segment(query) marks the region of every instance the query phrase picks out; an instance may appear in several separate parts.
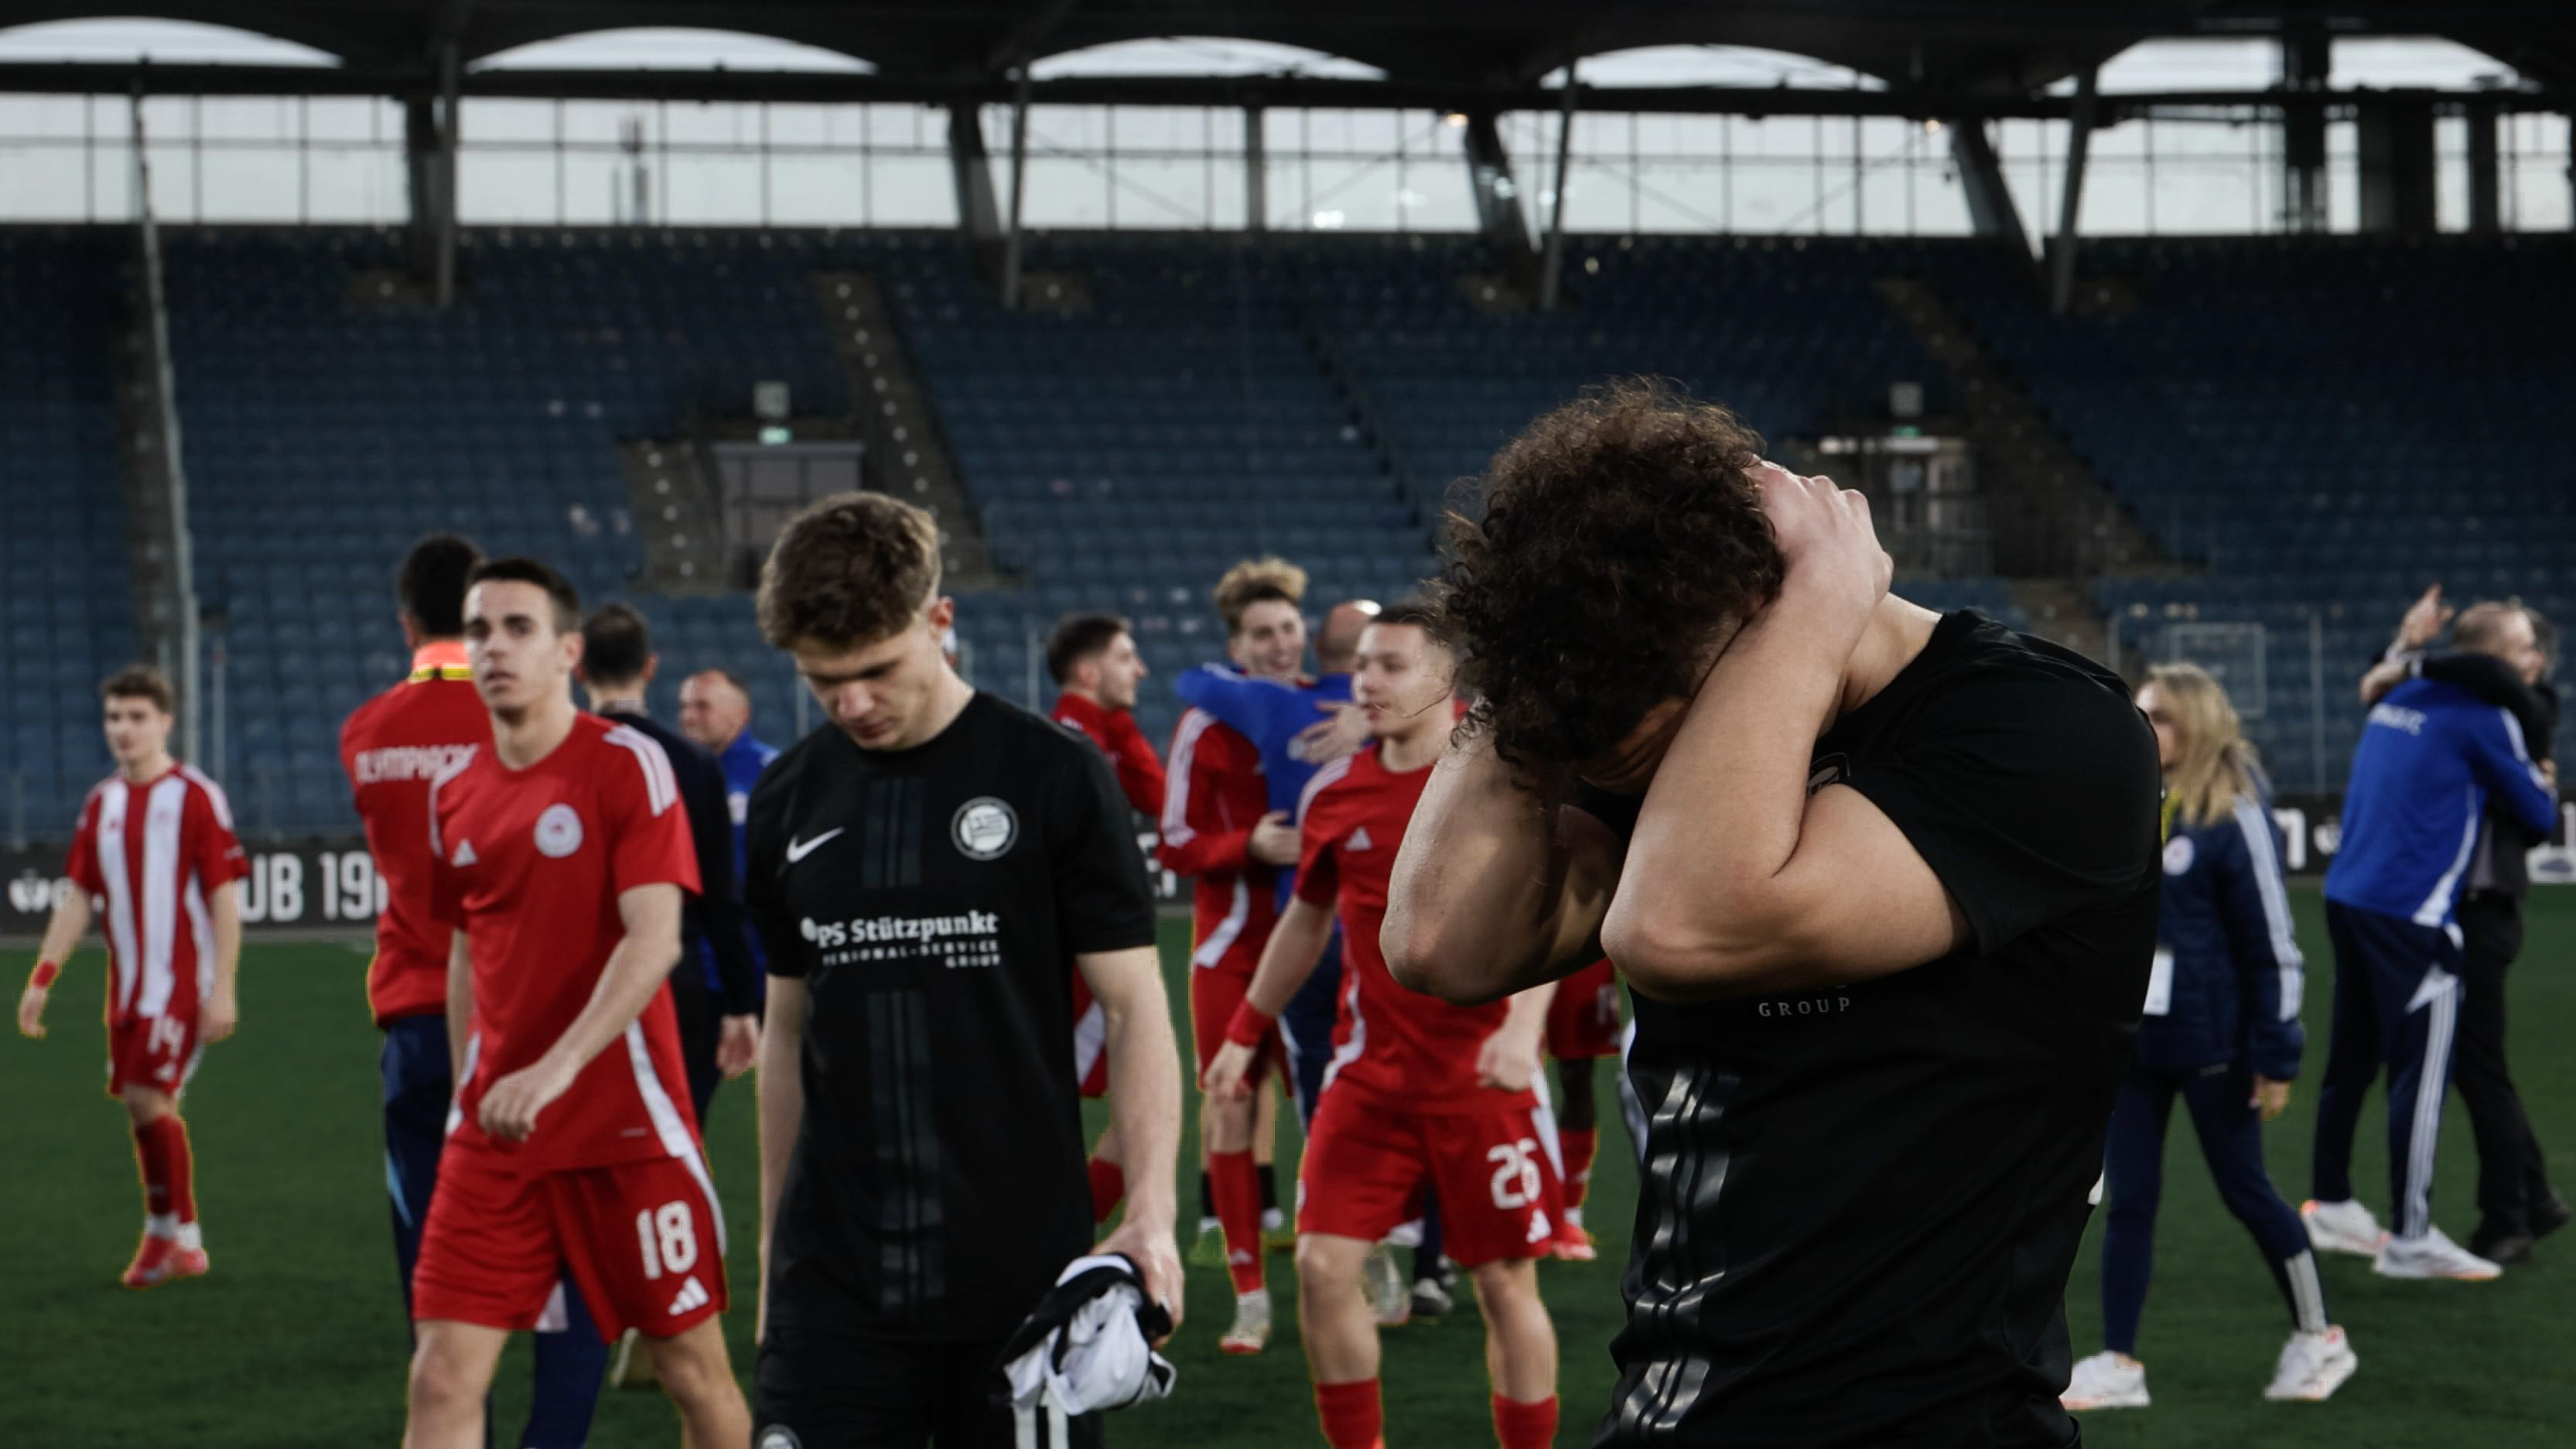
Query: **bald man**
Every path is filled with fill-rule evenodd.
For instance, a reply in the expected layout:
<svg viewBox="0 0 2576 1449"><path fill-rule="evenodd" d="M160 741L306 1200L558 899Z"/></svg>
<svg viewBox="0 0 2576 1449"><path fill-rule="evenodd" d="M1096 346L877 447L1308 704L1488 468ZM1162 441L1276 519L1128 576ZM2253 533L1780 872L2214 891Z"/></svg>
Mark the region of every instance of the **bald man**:
<svg viewBox="0 0 2576 1449"><path fill-rule="evenodd" d="M696 672L682 683L680 697L680 732L716 757L724 775L733 834L737 885L744 879L746 814L749 796L762 771L780 751L756 738L749 729L752 711L747 689L739 677L721 667ZM748 933L754 961L766 972L766 950L756 931ZM713 959L709 955L699 963L711 986L715 984Z"/></svg>

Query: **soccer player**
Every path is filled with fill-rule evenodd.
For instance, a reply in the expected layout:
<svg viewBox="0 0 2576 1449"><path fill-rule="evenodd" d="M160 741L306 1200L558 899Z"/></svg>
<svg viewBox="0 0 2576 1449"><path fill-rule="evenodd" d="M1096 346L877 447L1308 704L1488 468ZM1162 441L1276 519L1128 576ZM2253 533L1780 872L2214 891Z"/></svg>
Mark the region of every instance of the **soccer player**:
<svg viewBox="0 0 2576 1449"><path fill-rule="evenodd" d="M340 756L385 894L367 985L370 1007L384 1038L381 1061L387 1181L400 1280L409 1322L413 1271L434 1190L454 1087L447 1017L447 976L453 930L431 916L428 788L436 774L492 741L491 715L474 687L462 633L467 576L483 557L473 543L450 534L423 538L405 557L396 575L398 619L413 659L409 676L354 710L341 731ZM579 1449L588 1435L607 1355L579 1292L567 1292L564 1323L536 1335L530 1418L518 1442L533 1449Z"/></svg>
<svg viewBox="0 0 2576 1449"><path fill-rule="evenodd" d="M1481 518L1453 524L1445 610L1481 694L1432 779L1396 872L1384 943L1398 981L1485 1001L1610 956L1629 985L1637 1032L1629 1068L1650 1115L1615 1399L1597 1445L1968 1443L2064 1449L2078 1434L2060 1402L2071 1358L2061 1304L2150 971L2159 885L2155 740L2121 679L2077 655L1963 612L1939 616L1888 594L1889 565L1859 496L1760 462L1758 438L1722 408L1623 382L1540 417L1490 463Z"/></svg>
<svg viewBox="0 0 2576 1449"><path fill-rule="evenodd" d="M1287 811L1270 807L1259 750L1243 733L1192 707L1179 720L1170 752L1172 781L1165 800L1158 857L1170 871L1194 879L1190 1003L1194 1052L1202 1073L1223 1042L1225 1031L1280 911L1276 875L1296 860L1298 837ZM1219 1341L1229 1354L1257 1354L1266 1343L1272 1319L1263 1254L1262 1214L1277 1200L1256 1159L1261 1093L1236 1098L1202 1098L1200 1120L1207 1165L1207 1203L1216 1218L1236 1299L1235 1321ZM1248 674L1282 682L1295 680L1305 655L1305 622L1298 606L1307 582L1304 571L1276 557L1244 560L1222 576L1213 594L1233 662ZM1259 1066L1284 1063L1276 1042L1263 1050Z"/></svg>
<svg viewBox="0 0 2576 1449"><path fill-rule="evenodd" d="M758 976L747 947L736 878L727 782L714 757L679 732L650 718L645 695L660 662L651 649L648 622L633 606L617 602L595 610L583 624L579 675L587 690L591 711L653 739L670 762L695 849L701 888L683 904L683 964L672 973L670 984L695 1118L703 1125L718 1084L748 1071L756 1059L759 1024ZM719 964L719 992L711 996L695 966L709 955Z"/></svg>
<svg viewBox="0 0 2576 1449"><path fill-rule="evenodd" d="M1594 1237L1584 1225L1582 1214L1599 1141L1595 1061L1622 1056L1618 982L1613 966L1605 957L1559 982L1549 1010L1546 1028L1546 1052L1557 1065L1562 1101L1555 1111L1561 1154L1564 1208L1558 1255L1578 1262L1597 1258Z"/></svg>
<svg viewBox="0 0 2576 1449"><path fill-rule="evenodd" d="M2312 1201L2301 1210L2316 1247L2372 1257L2378 1274L2401 1278L2492 1279L2501 1267L2455 1243L2431 1223L2430 1195L2467 964L2455 912L2490 802L2502 803L2523 830L2545 836L2557 815L2553 777L2531 759L2518 718L2459 684L2419 677L2393 687L2371 711L2354 756L2342 817L2342 844L2326 876L2327 919L2336 959L2332 1040L2319 1088ZM2362 1100L2386 1064L2390 1186L2398 1221L2392 1235L2353 1197L2349 1158ZM2520 608L2493 606L2466 610L2461 621L2483 652L2507 658L2538 654L2533 620Z"/></svg>
<svg viewBox="0 0 2576 1449"><path fill-rule="evenodd" d="M406 1449L476 1449L485 1442L485 1395L508 1334L557 1318L566 1270L605 1342L629 1327L641 1330L691 1446L747 1446L751 1428L717 1319L726 1301L724 1230L691 1112L672 1004L662 985L679 959L684 896L699 885L686 813L662 748L633 728L574 709L569 685L581 654L577 596L557 572L531 559L479 563L469 575L464 617L472 680L491 717L490 737L434 777L429 796L432 916L452 929L446 1015L458 1087L413 1281L415 1332Z"/></svg>
<svg viewBox="0 0 2576 1449"><path fill-rule="evenodd" d="M2076 1363L2062 1401L2071 1410L2147 1406L2150 1400L2135 1342L2152 1266L2167 1120L2176 1096L2184 1101L2226 1207L2254 1237L2290 1310L2292 1326L2265 1398L2321 1402L2351 1376L2358 1361L2342 1330L2329 1324L2313 1252L2296 1213L2273 1188L2262 1161L2261 1125L2283 1111L2305 1047L2299 1016L2304 966L2293 932L2267 787L2223 688L2203 670L2188 664L2155 667L2136 699L2154 728L2167 787L2159 945L2132 1064L2111 1116L2106 1177L2108 1210L2101 1267L2105 1351Z"/></svg>
<svg viewBox="0 0 2576 1449"><path fill-rule="evenodd" d="M1506 1002L1456 1007L1397 986L1378 952L1389 874L1452 723L1453 655L1433 637L1428 609L1404 603L1386 608L1363 634L1354 692L1379 743L1318 773L1309 786L1296 899L1280 921L1205 1081L1212 1099L1240 1098L1276 1014L1322 953L1337 899L1348 951L1340 1040L1299 1169L1299 1315L1325 1437L1335 1449L1372 1449L1381 1443L1378 1330L1359 1288L1364 1261L1379 1241L1417 1213L1425 1184L1436 1189L1452 1259L1471 1273L1485 1323L1495 1429L1502 1449L1543 1449L1557 1430L1555 1333L1539 1294L1535 1263L1550 1252L1561 1202L1536 1115L1540 1043L1553 986L1542 984Z"/></svg>
<svg viewBox="0 0 2576 1449"><path fill-rule="evenodd" d="M1077 613L1059 621L1046 644L1046 661L1061 693L1051 716L1057 724L1091 741L1112 764L1123 792L1137 813L1153 818L1161 815L1166 787L1165 767L1132 717L1139 685L1149 672L1134 644L1129 621L1114 615ZM1102 1008L1077 976L1075 984L1076 1064L1083 1097L1103 1098L1108 1086ZM1123 1197L1124 1179L1114 1128L1105 1129L1088 1162L1095 1224L1105 1223Z"/></svg>
<svg viewBox="0 0 2576 1449"><path fill-rule="evenodd" d="M1165 767L1133 718L1139 687L1150 672L1135 645L1128 620L1112 614L1077 614L1059 621L1046 643L1046 664L1060 691L1052 716L1056 723L1091 740L1112 763L1122 790L1137 813L1153 818L1161 815L1166 785Z"/></svg>
<svg viewBox="0 0 2576 1449"><path fill-rule="evenodd" d="M230 1037L239 1019L235 979L241 935L237 883L248 870L223 791L202 773L173 759L166 744L174 723L172 689L158 670L137 664L114 673L101 686L106 741L118 772L89 791L81 810L65 872L76 887L57 903L19 1006L18 1029L32 1039L45 1035L41 1017L59 969L95 919L100 917L112 974L107 1000L109 1095L123 1101L129 1116L146 1203L145 1233L120 1282L140 1290L209 1271L193 1193L193 1152L177 1104L207 1045Z"/></svg>
<svg viewBox="0 0 2576 1449"><path fill-rule="evenodd" d="M939 653L956 604L941 594L937 526L924 510L875 492L824 498L790 521L763 568L758 607L764 637L791 655L830 721L778 757L750 802L750 903L771 952L772 982L760 1077L764 1281L757 1376L758 1422L765 1442L982 1449L1099 1443L1098 1421L997 1402L999 1348L1092 1240L1070 1012L1077 973L1103 1007L1113 1118L1127 1166L1125 1219L1099 1250L1129 1255L1154 1299L1181 1315L1172 1179L1180 1127L1180 1068L1155 948L1154 902L1124 796L1099 752L1046 719L967 685Z"/></svg>
<svg viewBox="0 0 2576 1449"><path fill-rule="evenodd" d="M1292 827L1307 785L1319 767L1353 753L1370 739L1364 713L1349 704L1358 637L1380 609L1373 600L1347 600L1328 610L1314 640L1318 675L1290 678L1215 664L1187 672L1175 681L1175 691L1187 705L1205 712L1251 741L1259 754L1270 809L1285 813ZM1340 951L1337 931L1322 963L1281 1016L1281 1037L1302 1121L1311 1120L1332 1046L1331 1035L1339 1005ZM1293 887L1293 872L1282 871L1277 881L1280 908L1285 910Z"/></svg>

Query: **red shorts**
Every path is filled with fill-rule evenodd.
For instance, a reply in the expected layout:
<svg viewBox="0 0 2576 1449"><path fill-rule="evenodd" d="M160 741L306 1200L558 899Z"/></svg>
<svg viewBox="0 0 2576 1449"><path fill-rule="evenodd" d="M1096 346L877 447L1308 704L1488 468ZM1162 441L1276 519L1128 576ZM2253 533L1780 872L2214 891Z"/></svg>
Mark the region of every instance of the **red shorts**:
<svg viewBox="0 0 2576 1449"><path fill-rule="evenodd" d="M109 1057L108 1096L119 1098L128 1087L150 1087L176 1096L194 1073L201 1055L195 1016L131 1017L108 1027Z"/></svg>
<svg viewBox="0 0 2576 1449"><path fill-rule="evenodd" d="M1414 1113L1369 1093L1338 1087L1324 1091L1309 1132L1299 1172L1297 1230L1377 1242L1420 1214L1425 1185L1437 1194L1447 1256L1463 1266L1547 1257L1562 1216L1562 1188L1530 1107L1514 1106L1457 1113Z"/></svg>
<svg viewBox="0 0 2576 1449"><path fill-rule="evenodd" d="M1076 975L1073 1000L1075 1014L1073 1038L1075 1065L1080 1094L1085 1098L1105 1098L1108 1086L1105 1009L1091 995L1082 979Z"/></svg>
<svg viewBox="0 0 2576 1449"><path fill-rule="evenodd" d="M1619 988L1615 970L1606 958L1559 981L1546 1022L1546 1052L1551 1058L1561 1061L1618 1056L1620 1035Z"/></svg>
<svg viewBox="0 0 2576 1449"><path fill-rule="evenodd" d="M1189 1003L1192 1021L1193 1046L1199 1075L1203 1075L1227 1040L1226 1034L1235 1012L1248 992L1251 976L1224 967L1206 968L1193 966L1189 976ZM1256 1049L1254 1062L1246 1078L1257 1084L1268 1071L1281 1067L1286 1058L1275 1022Z"/></svg>
<svg viewBox="0 0 2576 1449"><path fill-rule="evenodd" d="M450 1145L441 1161L414 1273L414 1321L449 1320L508 1330L535 1329L546 1316L550 1298L566 1274L588 1304L603 1340L613 1342L630 1326L653 1338L673 1337L725 1310L724 1226L699 1160L659 1158L595 1168L520 1174L492 1154Z"/></svg>

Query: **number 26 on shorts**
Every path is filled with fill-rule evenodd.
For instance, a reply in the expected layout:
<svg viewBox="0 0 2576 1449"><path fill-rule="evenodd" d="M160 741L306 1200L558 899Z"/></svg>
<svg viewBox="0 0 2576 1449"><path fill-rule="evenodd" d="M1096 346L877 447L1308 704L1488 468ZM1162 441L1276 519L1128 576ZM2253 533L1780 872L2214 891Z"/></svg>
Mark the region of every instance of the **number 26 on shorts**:
<svg viewBox="0 0 2576 1449"><path fill-rule="evenodd" d="M640 1211L636 1217L645 1277L648 1281L657 1280L666 1272L674 1274L685 1273L696 1264L698 1251L691 1205L684 1200L674 1200L658 1208Z"/></svg>
<svg viewBox="0 0 2576 1449"><path fill-rule="evenodd" d="M1491 1180L1493 1200L1496 1207L1510 1212L1526 1207L1541 1195L1543 1179L1537 1156L1539 1150L1534 1138L1522 1138L1516 1143L1497 1145L1486 1152L1487 1161L1497 1164Z"/></svg>

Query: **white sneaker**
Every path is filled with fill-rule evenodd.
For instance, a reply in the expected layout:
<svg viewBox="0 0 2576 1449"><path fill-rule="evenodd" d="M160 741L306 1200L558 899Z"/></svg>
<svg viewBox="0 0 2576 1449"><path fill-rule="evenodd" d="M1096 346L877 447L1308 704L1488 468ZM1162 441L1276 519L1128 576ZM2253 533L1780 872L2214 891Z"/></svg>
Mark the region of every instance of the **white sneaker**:
<svg viewBox="0 0 2576 1449"><path fill-rule="evenodd" d="M2381 1227L2367 1208L2355 1200L2348 1199L2338 1202L2307 1201L2300 1207L2300 1216L2315 1249L2375 1258L2390 1240L2390 1234Z"/></svg>
<svg viewBox="0 0 2576 1449"><path fill-rule="evenodd" d="M2373 1270L2382 1276L2403 1279L2449 1279L2465 1281L2485 1281L2501 1277L2501 1268L2496 1263L2480 1257L2457 1245L2437 1228L2429 1228L2420 1239L2391 1239L2375 1258Z"/></svg>
<svg viewBox="0 0 2576 1449"><path fill-rule="evenodd" d="M2264 1392L2266 1400L2320 1402L2330 1397L2356 1371L2358 1359L2341 1327L2330 1327L2321 1332L2293 1332L2278 1358L2274 1379Z"/></svg>
<svg viewBox="0 0 2576 1449"><path fill-rule="evenodd" d="M1411 1287L1385 1243L1374 1245L1363 1266L1363 1284L1366 1295L1374 1307L1379 1326L1392 1328L1405 1324L1411 1316Z"/></svg>
<svg viewBox="0 0 2576 1449"><path fill-rule="evenodd" d="M2061 1394L2061 1406L2071 1411L2149 1406L2150 1402L2142 1362L2107 1350L2075 1363L2067 1389Z"/></svg>
<svg viewBox="0 0 2576 1449"><path fill-rule="evenodd" d="M1268 1291L1264 1288L1237 1295L1235 1321L1219 1341L1221 1353L1239 1356L1257 1354L1265 1347L1272 1328L1272 1304Z"/></svg>

